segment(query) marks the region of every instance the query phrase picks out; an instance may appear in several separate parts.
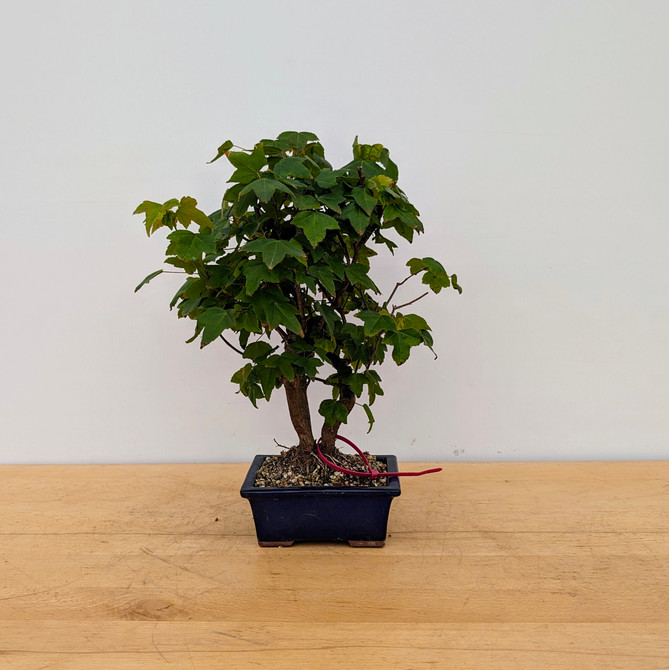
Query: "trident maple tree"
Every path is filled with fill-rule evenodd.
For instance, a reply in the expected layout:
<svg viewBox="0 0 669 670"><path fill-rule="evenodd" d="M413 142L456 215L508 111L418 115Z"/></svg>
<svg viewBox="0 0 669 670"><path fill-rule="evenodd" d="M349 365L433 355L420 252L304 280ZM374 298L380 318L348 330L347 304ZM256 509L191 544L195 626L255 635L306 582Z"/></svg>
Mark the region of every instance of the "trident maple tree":
<svg viewBox="0 0 669 670"><path fill-rule="evenodd" d="M275 390L284 388L292 423L299 439L298 449L306 454L314 449L315 438L308 398L309 387L316 382L332 388L332 397L321 402L318 411L324 420L319 436L323 453L333 453L337 431L357 403L362 405L371 428L374 420L370 407L383 392L380 377L374 367L383 362L387 354L400 366L409 358L412 348L422 344L432 349L433 340L428 323L420 315L400 311L427 295L427 291L400 305L392 304L398 289L415 277L436 294L448 286L462 292L456 278L432 257L410 259L407 272L385 300L370 274L370 259L378 254L374 247L386 247L392 253L402 239L409 243L424 230L418 212L398 185L398 169L384 146L353 143L353 161L338 169L332 168L316 135L306 132L285 132L272 140L261 140L249 151L225 141L211 163L225 156L234 169L220 209L208 215L198 208L196 199L187 196L162 203L144 201L134 212L144 215L147 235L163 227L169 228L166 264L188 276L170 303L180 317L195 321L195 333L188 343L200 338L201 348L220 339L247 361L231 379L256 407L259 399L269 400ZM166 270L158 270L144 278L137 290Z"/></svg>

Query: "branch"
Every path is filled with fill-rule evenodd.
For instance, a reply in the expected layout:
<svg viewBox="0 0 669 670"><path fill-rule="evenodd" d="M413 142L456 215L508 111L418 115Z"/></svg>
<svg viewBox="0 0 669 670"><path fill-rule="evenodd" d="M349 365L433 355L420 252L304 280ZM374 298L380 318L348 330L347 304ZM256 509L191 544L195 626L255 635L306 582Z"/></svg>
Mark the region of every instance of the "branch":
<svg viewBox="0 0 669 670"><path fill-rule="evenodd" d="M352 263L351 262L351 259L348 253L348 250L346 244L340 231L338 230L336 234L337 234L338 237L348 264Z"/></svg>
<svg viewBox="0 0 669 670"><path fill-rule="evenodd" d="M291 346L291 341L287 334L280 326L277 326L273 329L278 332L285 345L286 350L295 353Z"/></svg>
<svg viewBox="0 0 669 670"><path fill-rule="evenodd" d="M221 335L219 335L219 336L226 345L238 353L243 356L243 351L237 348L233 345Z"/></svg>
<svg viewBox="0 0 669 670"><path fill-rule="evenodd" d="M312 381L317 381L330 386L334 386L338 385L334 383L324 379L316 377L312 378L309 379Z"/></svg>
<svg viewBox="0 0 669 670"><path fill-rule="evenodd" d="M429 294L429 291L424 293L415 299L403 304L399 305L393 305L392 308L391 314L394 314L396 310L405 307L414 303L423 298Z"/></svg>
<svg viewBox="0 0 669 670"><path fill-rule="evenodd" d="M397 282L395 286L387 300L383 303L383 308L386 309L389 302L391 301L395 294L398 288L401 286L414 276L415 275L410 275L402 281L401 282Z"/></svg>
<svg viewBox="0 0 669 670"><path fill-rule="evenodd" d="M371 236L373 231L371 225L366 233L364 233L360 239L354 246L354 250L353 257L351 261L353 263L357 262L357 260L360 250L364 247Z"/></svg>

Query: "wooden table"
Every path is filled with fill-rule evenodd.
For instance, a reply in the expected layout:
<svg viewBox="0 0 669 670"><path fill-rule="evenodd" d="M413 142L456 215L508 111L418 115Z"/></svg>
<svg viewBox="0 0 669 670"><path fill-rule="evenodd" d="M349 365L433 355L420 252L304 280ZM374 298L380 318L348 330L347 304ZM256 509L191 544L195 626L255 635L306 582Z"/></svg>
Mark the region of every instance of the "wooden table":
<svg viewBox="0 0 669 670"><path fill-rule="evenodd" d="M422 668L644 670L669 669L669 461L665 462L445 464L444 473L402 481L403 495L392 503L387 544L383 549L353 549L343 544L298 544L288 549L261 549L256 544L248 502L238 496L246 465L0 466L0 669L103 670L290 668L389 668L407 670ZM402 464L417 469L433 464Z"/></svg>

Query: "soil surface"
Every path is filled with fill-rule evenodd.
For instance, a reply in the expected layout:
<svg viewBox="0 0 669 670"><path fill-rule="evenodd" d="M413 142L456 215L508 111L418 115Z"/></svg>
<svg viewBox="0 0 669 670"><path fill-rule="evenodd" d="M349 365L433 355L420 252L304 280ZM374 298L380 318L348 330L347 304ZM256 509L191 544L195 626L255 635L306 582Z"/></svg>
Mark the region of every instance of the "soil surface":
<svg viewBox="0 0 669 670"><path fill-rule="evenodd" d="M263 487L320 486L327 487L340 486L375 487L387 485L388 480L385 476L374 479L367 477L359 477L339 472L327 466L321 461L316 453L312 453L305 459L304 455L292 447L275 456L270 456L265 459L258 471L255 481L254 486ZM345 454L337 450L335 454L327 457L334 463L346 469L364 472L368 471L361 457L357 454ZM373 456L365 452L372 468L380 472L387 471L386 463L378 460Z"/></svg>

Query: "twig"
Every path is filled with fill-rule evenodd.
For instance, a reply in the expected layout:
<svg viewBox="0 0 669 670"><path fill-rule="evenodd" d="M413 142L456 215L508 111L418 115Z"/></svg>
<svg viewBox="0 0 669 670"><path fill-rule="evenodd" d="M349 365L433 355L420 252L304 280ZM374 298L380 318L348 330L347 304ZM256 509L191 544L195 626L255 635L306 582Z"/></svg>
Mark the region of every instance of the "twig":
<svg viewBox="0 0 669 670"><path fill-rule="evenodd" d="M372 228L371 225L367 232L365 232L354 246L354 251L353 256L351 262L355 263L362 248L364 247L371 236L372 232Z"/></svg>
<svg viewBox="0 0 669 670"><path fill-rule="evenodd" d="M244 352L237 348L224 338L222 334L219 336L226 345L238 353L243 356Z"/></svg>
<svg viewBox="0 0 669 670"><path fill-rule="evenodd" d="M351 263L351 258L350 258L346 244L340 231L337 231L336 233L338 237L345 256L347 261L347 265Z"/></svg>
<svg viewBox="0 0 669 670"><path fill-rule="evenodd" d="M310 378L311 380L312 381L317 381L327 385L334 386L336 386L336 383L317 377Z"/></svg>
<svg viewBox="0 0 669 670"><path fill-rule="evenodd" d="M395 306L394 304L392 307L392 312L390 313L394 314L396 310L410 305L416 302L429 294L429 291L424 293L415 299L403 304Z"/></svg>
<svg viewBox="0 0 669 670"><path fill-rule="evenodd" d="M401 282L397 282L395 286L387 300L384 302L383 306L384 310L390 302L394 296L398 288L401 286L414 276L415 275L410 275L402 281Z"/></svg>
<svg viewBox="0 0 669 670"><path fill-rule="evenodd" d="M294 351L290 345L291 341L287 334L280 326L277 326L273 329L278 332L285 345L286 350L294 353Z"/></svg>

